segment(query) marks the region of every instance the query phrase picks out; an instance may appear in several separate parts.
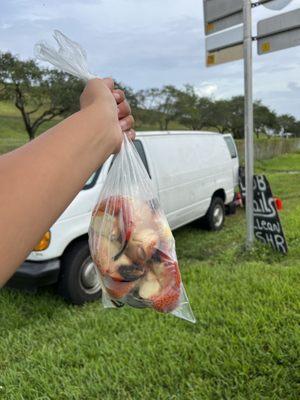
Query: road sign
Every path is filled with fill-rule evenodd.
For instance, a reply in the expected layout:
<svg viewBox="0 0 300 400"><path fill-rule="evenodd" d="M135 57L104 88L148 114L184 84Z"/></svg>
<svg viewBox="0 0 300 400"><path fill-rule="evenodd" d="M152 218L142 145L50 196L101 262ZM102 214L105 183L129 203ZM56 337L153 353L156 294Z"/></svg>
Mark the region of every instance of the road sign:
<svg viewBox="0 0 300 400"><path fill-rule="evenodd" d="M243 20L243 16L242 12L238 12L227 17L211 22L206 23L205 26L205 34L208 35L218 32L236 25L242 24Z"/></svg>
<svg viewBox="0 0 300 400"><path fill-rule="evenodd" d="M205 22L212 22L219 19L223 18L238 12L242 11L243 7L243 0L204 0L204 4Z"/></svg>
<svg viewBox="0 0 300 400"><path fill-rule="evenodd" d="M214 52L207 52L206 65L208 67L210 67L229 62L242 59L243 57L243 46L244 45L240 44L239 45L233 46L229 48L221 50Z"/></svg>
<svg viewBox="0 0 300 400"><path fill-rule="evenodd" d="M287 13L275 16L258 22L257 30L258 44L258 54L261 55L280 50L300 45L300 8Z"/></svg>
<svg viewBox="0 0 300 400"><path fill-rule="evenodd" d="M292 0L277 0L269 1L271 0L266 0L262 2L263 5L268 8L274 10L280 10L287 6Z"/></svg>
<svg viewBox="0 0 300 400"><path fill-rule="evenodd" d="M209 67L236 60L243 58L243 27L239 26L229 30L206 37L206 65Z"/></svg>
<svg viewBox="0 0 300 400"><path fill-rule="evenodd" d="M243 40L243 28L242 26L238 26L229 30L210 36L209 35L206 39L206 50L209 52L216 51L233 46L237 45L238 44L242 44Z"/></svg>
<svg viewBox="0 0 300 400"><path fill-rule="evenodd" d="M208 35L231 27L235 25L241 24L243 21L242 13L243 5L243 0L204 0L204 12L205 30L205 34Z"/></svg>

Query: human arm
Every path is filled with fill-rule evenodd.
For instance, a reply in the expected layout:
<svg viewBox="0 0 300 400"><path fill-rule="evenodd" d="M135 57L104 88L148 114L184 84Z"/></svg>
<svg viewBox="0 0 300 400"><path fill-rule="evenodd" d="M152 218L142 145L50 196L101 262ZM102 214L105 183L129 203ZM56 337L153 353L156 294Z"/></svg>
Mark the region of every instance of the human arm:
<svg viewBox="0 0 300 400"><path fill-rule="evenodd" d="M128 131L130 136L135 137L132 129L133 121L128 104L124 100L124 94L120 91L113 91L113 80L103 80L95 79L88 83L81 97L81 110L47 131L31 142L11 152L0 157L0 191L1 195L0 206L0 287L7 281L30 252L39 240L65 209L80 190L90 176L111 154L119 151L123 137L122 130Z"/></svg>

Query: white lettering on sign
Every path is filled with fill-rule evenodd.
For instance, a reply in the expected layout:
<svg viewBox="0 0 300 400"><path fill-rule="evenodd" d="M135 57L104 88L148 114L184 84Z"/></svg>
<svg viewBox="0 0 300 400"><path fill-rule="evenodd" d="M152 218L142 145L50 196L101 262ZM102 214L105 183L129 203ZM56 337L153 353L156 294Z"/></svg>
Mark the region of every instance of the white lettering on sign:
<svg viewBox="0 0 300 400"><path fill-rule="evenodd" d="M265 244L270 245L274 248L281 252L286 253L287 251L285 245L284 237L282 235L276 234L275 235L273 234L263 233L259 231L255 231L255 237L261 241Z"/></svg>
<svg viewBox="0 0 300 400"><path fill-rule="evenodd" d="M275 203L273 198L267 198L265 192L261 192L261 198L258 200L254 200L253 204L254 206L254 216L259 217L264 217L271 218L276 216L276 212Z"/></svg>
<svg viewBox="0 0 300 400"><path fill-rule="evenodd" d="M266 183L263 176L256 176L256 179L254 181L254 190L258 189L257 188L261 191L266 191L267 189Z"/></svg>
<svg viewBox="0 0 300 400"><path fill-rule="evenodd" d="M255 222L255 228L261 231L269 231L277 233L279 233L281 232L281 228L279 223L277 222L271 222L263 220L256 219Z"/></svg>

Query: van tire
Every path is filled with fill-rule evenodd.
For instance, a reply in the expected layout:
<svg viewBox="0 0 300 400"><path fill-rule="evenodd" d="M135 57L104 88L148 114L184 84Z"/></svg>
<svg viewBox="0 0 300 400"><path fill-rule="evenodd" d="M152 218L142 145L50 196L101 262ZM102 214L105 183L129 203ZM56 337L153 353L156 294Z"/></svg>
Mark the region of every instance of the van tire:
<svg viewBox="0 0 300 400"><path fill-rule="evenodd" d="M74 243L71 247L67 249L62 258L62 264L58 284L58 292L66 301L75 305L81 305L87 302L95 301L101 297L101 290L100 281L97 283L97 277L93 274L97 274L97 270L92 269L93 267L87 240L84 240Z"/></svg>
<svg viewBox="0 0 300 400"><path fill-rule="evenodd" d="M218 231L222 229L224 224L225 216L225 208L223 199L219 197L213 197L209 208L206 214L203 218L203 222L204 226L207 230L214 231Z"/></svg>

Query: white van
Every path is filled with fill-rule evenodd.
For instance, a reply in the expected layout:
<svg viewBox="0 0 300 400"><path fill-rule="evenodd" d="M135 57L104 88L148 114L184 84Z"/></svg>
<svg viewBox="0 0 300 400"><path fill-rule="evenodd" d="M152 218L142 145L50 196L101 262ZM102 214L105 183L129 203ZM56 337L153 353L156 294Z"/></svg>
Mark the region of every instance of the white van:
<svg viewBox="0 0 300 400"><path fill-rule="evenodd" d="M159 199L172 229L180 227L192 221L201 220L209 230L218 230L222 228L225 216L225 205L230 205L233 201L235 188L238 183L238 172L239 164L236 146L231 135L206 132L177 131L175 132L138 132L134 144L154 184ZM9 286L33 288L40 286L57 283L59 293L66 299L75 304L79 304L96 299L101 295L98 273L92 262L89 251L87 234L92 210L97 201L102 186L114 158L111 156L98 171L94 173L81 191L42 239L9 282Z"/></svg>

